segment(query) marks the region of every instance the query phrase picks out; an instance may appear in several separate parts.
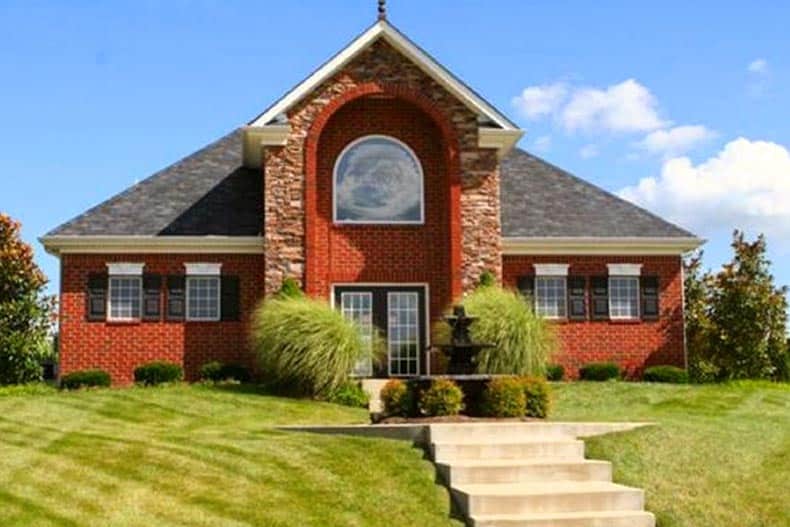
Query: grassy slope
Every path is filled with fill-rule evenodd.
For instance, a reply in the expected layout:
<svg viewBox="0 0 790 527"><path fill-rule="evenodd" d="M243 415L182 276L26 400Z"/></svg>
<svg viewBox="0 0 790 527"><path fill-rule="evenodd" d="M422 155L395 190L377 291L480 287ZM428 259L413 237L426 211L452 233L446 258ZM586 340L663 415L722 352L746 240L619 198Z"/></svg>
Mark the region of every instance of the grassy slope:
<svg viewBox="0 0 790 527"><path fill-rule="evenodd" d="M553 418L575 420L648 420L656 422L658 426L633 432L597 438L587 442L588 457L613 460L616 481L641 487L646 490L647 508L657 514L659 527L691 526L746 527L790 525L790 385L775 385L764 383L743 383L721 386L676 386L627 383L578 383L555 385L556 403Z"/></svg>
<svg viewBox="0 0 790 527"><path fill-rule="evenodd" d="M271 427L276 424L365 422L366 412L320 403L280 399L252 393L197 386L179 386L160 389L107 390L78 393L54 393L45 388L0 390L0 525L113 526L141 525L206 526L377 526L385 523L391 526L429 525L440 526L460 525L449 520L447 492L434 484L434 471L417 450L402 442L279 432Z"/></svg>

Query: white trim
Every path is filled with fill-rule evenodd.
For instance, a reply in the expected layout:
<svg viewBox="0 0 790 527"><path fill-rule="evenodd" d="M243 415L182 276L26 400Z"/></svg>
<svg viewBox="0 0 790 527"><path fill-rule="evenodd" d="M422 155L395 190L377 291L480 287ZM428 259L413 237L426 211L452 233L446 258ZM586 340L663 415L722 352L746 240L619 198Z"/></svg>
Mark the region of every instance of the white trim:
<svg viewBox="0 0 790 527"><path fill-rule="evenodd" d="M535 314L547 320L563 320L568 319L568 285L567 274L565 275L536 275L534 279L534 290L533 307ZM560 316L553 316L543 315L538 312L538 302L540 297L538 283L540 279L557 279L562 277L564 285L564 294L561 298L564 304L564 310L565 314Z"/></svg>
<svg viewBox="0 0 790 527"><path fill-rule="evenodd" d="M285 146L291 132L291 128L290 124L273 124L265 126L255 127L247 125L243 127L243 161L245 166L249 168L256 168L261 166L262 162L262 148L265 146Z"/></svg>
<svg viewBox="0 0 790 527"><path fill-rule="evenodd" d="M350 44L284 96L250 124L253 128L265 126L280 115L286 113L295 104L352 60L381 37L476 113L489 119L504 129L517 130L516 126L502 114L479 96L386 21L378 21Z"/></svg>
<svg viewBox="0 0 790 527"><path fill-rule="evenodd" d="M420 287L424 288L425 332L426 348L430 346L431 341L430 306L430 285L426 282L393 282L389 283L377 282L340 282L336 283L332 283L330 287L330 305L334 310L335 306L335 288L340 287ZM427 370L430 375L430 358L427 354L427 350L421 350L425 354L426 366ZM418 372L420 367L418 361Z"/></svg>
<svg viewBox="0 0 790 527"><path fill-rule="evenodd" d="M569 264L538 264L534 264L536 276L555 277L568 277Z"/></svg>
<svg viewBox="0 0 790 527"><path fill-rule="evenodd" d="M609 276L622 277L639 277L641 274L642 264L622 263L617 263L615 264L607 264L608 272Z"/></svg>
<svg viewBox="0 0 790 527"><path fill-rule="evenodd" d="M185 254L189 253L210 254L264 254L263 238L259 236L137 236L133 235L123 236L43 236L39 239L48 253L57 256L64 254L138 254L142 253L159 254Z"/></svg>
<svg viewBox="0 0 790 527"><path fill-rule="evenodd" d="M114 262L112 263L107 263L106 265L108 269L108 275L112 276L116 276L120 275L125 276L142 276L145 263L120 263Z"/></svg>
<svg viewBox="0 0 790 527"><path fill-rule="evenodd" d="M222 263L184 263L186 270L186 276L221 276L221 271Z"/></svg>
<svg viewBox="0 0 790 527"><path fill-rule="evenodd" d="M524 134L524 130L515 130L486 127L478 127L478 148L492 148L497 149L497 154L500 160L512 149Z"/></svg>
<svg viewBox="0 0 790 527"><path fill-rule="evenodd" d="M503 255L606 255L617 256L640 255L681 255L697 248L705 243L704 239L693 237L677 238L671 237L532 237L502 237Z"/></svg>
<svg viewBox="0 0 790 527"><path fill-rule="evenodd" d="M141 320L144 308L143 287L141 275L123 275L119 274L113 275L108 276L107 285L106 316L106 322L137 322ZM123 317L113 317L111 301L112 297L112 283L113 279L134 279L138 284L139 306L140 311L139 316Z"/></svg>
<svg viewBox="0 0 790 527"><path fill-rule="evenodd" d="M222 296L221 285L222 281L219 275L195 275L191 276L187 276L185 282L185 321L190 322L217 322L221 321L222 311ZM197 279L215 279L217 282L217 317L191 317L189 313L189 285L190 281Z"/></svg>
<svg viewBox="0 0 790 527"><path fill-rule="evenodd" d="M372 134L357 138L344 147L335 160L332 175L332 205L333 223L339 225L424 225L425 221L425 196L424 183L425 177L421 161L414 151L404 142L392 136L379 134ZM420 179L419 183L420 203L420 219L416 221L371 220L338 220L337 215L337 171L341 160L348 152L351 149L360 143L372 139L377 139L391 141L400 146L410 154L418 167Z"/></svg>

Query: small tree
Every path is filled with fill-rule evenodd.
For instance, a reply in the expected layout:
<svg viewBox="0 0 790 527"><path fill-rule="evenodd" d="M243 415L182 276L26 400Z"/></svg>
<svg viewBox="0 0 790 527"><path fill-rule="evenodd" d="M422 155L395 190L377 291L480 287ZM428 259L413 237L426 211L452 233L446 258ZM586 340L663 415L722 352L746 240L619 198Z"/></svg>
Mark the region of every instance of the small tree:
<svg viewBox="0 0 790 527"><path fill-rule="evenodd" d="M51 328L54 299L43 294L47 280L34 261L32 248L20 240L20 224L5 214L0 213L0 384L22 383L42 379L42 360L49 353L48 336Z"/></svg>
<svg viewBox="0 0 790 527"><path fill-rule="evenodd" d="M746 241L742 232L735 230L732 245L734 252L733 260L724 266L720 272L708 279L709 289L709 303L707 316L710 324L708 344L705 355L718 370L718 379L759 378L781 379L787 376L787 350L786 332L787 312L786 287L776 287L770 271L770 263L766 256L766 240L762 234L753 242Z"/></svg>
<svg viewBox="0 0 790 527"><path fill-rule="evenodd" d="M684 313L689 374L691 378L698 382L708 382L716 380L719 371L709 358L709 349L712 332L712 324L710 318L711 273L702 271L702 265L703 251L698 251L684 259L684 292L685 308Z"/></svg>

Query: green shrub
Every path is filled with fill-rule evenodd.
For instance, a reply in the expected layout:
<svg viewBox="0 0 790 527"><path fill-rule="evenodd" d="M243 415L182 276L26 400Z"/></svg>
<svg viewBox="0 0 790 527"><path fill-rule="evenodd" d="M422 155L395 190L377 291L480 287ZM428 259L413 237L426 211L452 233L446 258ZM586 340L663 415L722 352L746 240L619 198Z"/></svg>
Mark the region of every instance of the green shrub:
<svg viewBox="0 0 790 527"><path fill-rule="evenodd" d="M558 364L548 365L546 371L546 376L547 380L557 382L563 380L565 375L565 370L563 366Z"/></svg>
<svg viewBox="0 0 790 527"><path fill-rule="evenodd" d="M390 379L382 388L380 394L380 398L386 415L393 416L407 417L414 414L415 406L415 401L414 392L409 384L399 379Z"/></svg>
<svg viewBox="0 0 790 527"><path fill-rule="evenodd" d="M262 370L274 388L302 395L325 398L349 379L350 372L359 361L370 357L371 352L364 344L357 326L322 300L316 300L305 297L295 298L281 298L275 297L267 300L257 309L253 317L252 344L257 354Z"/></svg>
<svg viewBox="0 0 790 527"><path fill-rule="evenodd" d="M431 386L420 394L419 408L422 414L430 417L437 416L450 416L457 415L463 410L464 406L463 402L464 394L458 385L450 379L442 378L438 378L432 381Z"/></svg>
<svg viewBox="0 0 790 527"><path fill-rule="evenodd" d="M368 408L369 402L369 396L366 391L362 388L361 383L350 381L343 384L329 395L327 401L336 404L353 407Z"/></svg>
<svg viewBox="0 0 790 527"><path fill-rule="evenodd" d="M111 384L111 377L106 371L97 369L72 372L62 376L60 380L60 384L61 388L70 390L91 387L109 387Z"/></svg>
<svg viewBox="0 0 790 527"><path fill-rule="evenodd" d="M299 284L294 278L289 277L284 279L279 290L278 295L282 298L300 298L304 297L304 293Z"/></svg>
<svg viewBox="0 0 790 527"><path fill-rule="evenodd" d="M664 365L659 366L655 366L644 369L643 381L647 382L684 384L688 383L689 378L686 370L674 366Z"/></svg>
<svg viewBox="0 0 790 527"><path fill-rule="evenodd" d="M491 417L520 417L525 415L526 401L526 395L523 383L517 377L499 377L491 380L486 386L483 393L482 409L484 415Z"/></svg>
<svg viewBox="0 0 790 527"><path fill-rule="evenodd" d="M616 379L620 377L620 370L619 366L611 362L600 362L598 363L589 363L581 367L579 371L580 379L590 381L606 381L612 379Z"/></svg>
<svg viewBox="0 0 790 527"><path fill-rule="evenodd" d="M221 374L223 366L222 362L216 361L212 361L202 365L199 372L200 379L206 381L219 381L223 380Z"/></svg>
<svg viewBox="0 0 790 527"><path fill-rule="evenodd" d="M547 417L550 407L550 387L545 379L538 377L524 377L520 379L525 395L526 402L525 405L525 415L529 417L543 418Z"/></svg>
<svg viewBox="0 0 790 527"><path fill-rule="evenodd" d="M221 380L231 380L243 383L249 382L252 378L249 368L241 364L235 363L229 363L222 366L220 373Z"/></svg>
<svg viewBox="0 0 790 527"><path fill-rule="evenodd" d="M484 270L480 275L478 281L478 287L488 287L496 285L496 278L493 272L489 270Z"/></svg>
<svg viewBox="0 0 790 527"><path fill-rule="evenodd" d="M174 363L163 361L155 361L137 367L134 371L134 376L135 382L145 385L151 386L165 383L182 381L183 377L183 367Z"/></svg>
<svg viewBox="0 0 790 527"><path fill-rule="evenodd" d="M462 301L468 314L479 318L470 327L470 334L475 342L490 344L493 347L483 349L477 356L477 369L478 373L519 375L544 375L547 362L556 349L557 341L553 332L548 323L534 313L528 301L519 293L496 286L477 288Z"/></svg>

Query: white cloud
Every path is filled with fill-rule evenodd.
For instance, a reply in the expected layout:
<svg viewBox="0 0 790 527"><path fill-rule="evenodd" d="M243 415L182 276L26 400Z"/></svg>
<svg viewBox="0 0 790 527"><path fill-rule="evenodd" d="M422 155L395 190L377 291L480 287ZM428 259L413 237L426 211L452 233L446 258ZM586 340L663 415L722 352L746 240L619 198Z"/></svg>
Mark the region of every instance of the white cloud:
<svg viewBox="0 0 790 527"><path fill-rule="evenodd" d="M550 150L552 144L552 140L551 136L547 135L543 135L535 139L532 146L532 149L538 152L546 152Z"/></svg>
<svg viewBox="0 0 790 527"><path fill-rule="evenodd" d="M767 73L768 68L768 64L766 60L762 58L759 58L754 60L748 65L747 70L751 73L762 74Z"/></svg>
<svg viewBox="0 0 790 527"><path fill-rule="evenodd" d="M674 156L688 152L694 147L716 136L715 132L702 125L684 125L667 129L657 130L650 133L642 140L636 143L637 147L650 153L668 156Z"/></svg>
<svg viewBox="0 0 790 527"><path fill-rule="evenodd" d="M599 152L598 147L594 144L588 144L583 147L579 150L579 154L582 159L589 159L598 156Z"/></svg>
<svg viewBox="0 0 790 527"><path fill-rule="evenodd" d="M644 178L635 186L624 188L618 193L622 197L659 213L701 234L713 232L718 229L739 228L761 232L790 246L790 152L783 146L776 143L739 138L730 142L715 156L697 165L685 156L665 160L659 177Z"/></svg>
<svg viewBox="0 0 790 527"><path fill-rule="evenodd" d="M567 95L567 86L561 82L537 86L532 86L525 88L519 96L513 98L512 103L526 118L533 119L552 114L561 106Z"/></svg>
<svg viewBox="0 0 790 527"><path fill-rule="evenodd" d="M659 117L657 100L647 88L632 78L618 84L612 85L604 89L592 88L583 88L575 90L559 115L560 121L567 130L603 131L616 132L640 132L649 131L664 127L669 124Z"/></svg>

